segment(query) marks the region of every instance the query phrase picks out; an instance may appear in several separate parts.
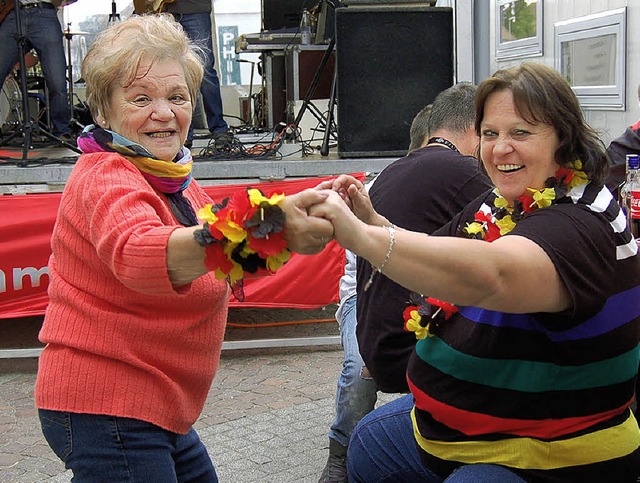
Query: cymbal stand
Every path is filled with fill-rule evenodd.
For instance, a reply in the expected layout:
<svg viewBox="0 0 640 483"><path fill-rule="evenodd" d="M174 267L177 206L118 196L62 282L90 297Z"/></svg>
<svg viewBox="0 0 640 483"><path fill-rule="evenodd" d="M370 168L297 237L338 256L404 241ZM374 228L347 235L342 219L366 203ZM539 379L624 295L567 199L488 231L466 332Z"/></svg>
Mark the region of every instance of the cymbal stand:
<svg viewBox="0 0 640 483"><path fill-rule="evenodd" d="M14 8L16 23L16 31L15 38L19 48L19 59L20 85L22 98L23 120L23 125L0 142L0 146L5 145L20 134L24 136L22 157L18 164L21 167L26 167L28 163L28 151L32 146L32 134L41 134L50 139L78 153L82 153L77 147L63 140L43 129L39 124L31 119L29 104L25 58L27 39L23 32L21 18L22 3L17 1Z"/></svg>
<svg viewBox="0 0 640 483"><path fill-rule="evenodd" d="M84 126L75 118L74 111L74 92L73 69L72 60L71 41L74 34L71 31L71 22L67 23L67 29L63 33L67 43L67 66L68 88L68 92L70 116L70 124L84 130Z"/></svg>

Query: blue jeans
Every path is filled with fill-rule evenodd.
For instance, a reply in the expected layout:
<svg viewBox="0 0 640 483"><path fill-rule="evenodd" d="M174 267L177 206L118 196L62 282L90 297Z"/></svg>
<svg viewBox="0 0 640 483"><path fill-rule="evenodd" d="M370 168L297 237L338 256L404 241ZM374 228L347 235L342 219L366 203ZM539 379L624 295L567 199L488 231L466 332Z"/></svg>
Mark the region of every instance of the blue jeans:
<svg viewBox="0 0 640 483"><path fill-rule="evenodd" d="M338 322L340 326L341 343L344 351L343 367L337 383L336 402L336 416L330 428L329 436L343 446L347 446L353 430L360 419L374 409L377 398L377 386L371 377L365 378L361 375L364 363L360 355L356 334L356 296L352 296L344 302Z"/></svg>
<svg viewBox="0 0 640 483"><path fill-rule="evenodd" d="M39 416L44 436L56 455L65 463L65 468L73 470L73 482L189 482L218 483L217 475L206 449L193 428L185 435L170 432L150 423L134 419L102 415L82 414L39 409Z"/></svg>
<svg viewBox="0 0 640 483"><path fill-rule="evenodd" d="M194 13L192 14L174 14L175 19L180 23L190 39L203 49L204 57L204 77L201 87L201 91L208 129L212 133L224 132L228 130L228 126L223 116L223 108L219 81L215 67L215 58L213 53L212 40L212 27L211 18L209 13ZM193 139L193 124L189 130L188 139Z"/></svg>
<svg viewBox="0 0 640 483"><path fill-rule="evenodd" d="M523 479L503 467L489 464L478 464L461 466L445 479L438 476L425 467L421 460L413 433L413 429L410 415L413 405L413 396L409 393L378 408L363 418L354 430L348 449L347 462L349 481L353 483L362 482L394 482L403 483L416 481L438 483L444 482L451 483L525 483Z"/></svg>
<svg viewBox="0 0 640 483"><path fill-rule="evenodd" d="M57 135L70 134L70 114L66 80L66 62L64 50L62 29L54 8L42 7L33 7L20 10L22 34L26 37L25 53L35 47L41 65L48 89L50 102L50 115L53 126L53 134ZM3 46L0 50L0 79L4 80L14 66L19 60L19 48L15 38L17 28L16 23L15 10L12 10L0 25L0 41Z"/></svg>

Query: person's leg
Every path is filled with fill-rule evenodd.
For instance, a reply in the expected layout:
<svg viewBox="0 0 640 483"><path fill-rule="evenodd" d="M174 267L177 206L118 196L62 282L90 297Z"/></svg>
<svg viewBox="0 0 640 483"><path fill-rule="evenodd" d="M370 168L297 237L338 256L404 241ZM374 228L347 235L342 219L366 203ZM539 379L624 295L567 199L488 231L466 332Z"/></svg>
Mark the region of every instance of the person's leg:
<svg viewBox="0 0 640 483"><path fill-rule="evenodd" d="M212 40L212 27L210 15L207 13L200 13L196 14L178 14L174 16L183 27L189 38L204 50L205 57L204 62L204 76L201 88L201 92L209 131L213 134L228 131L228 126L223 116L223 108L219 80L215 67L215 58L213 53ZM192 128L190 128L190 140L192 137Z"/></svg>
<svg viewBox="0 0 640 483"><path fill-rule="evenodd" d="M443 480L423 466L414 437L410 413L413 407L413 396L409 394L377 408L362 419L356 427L353 433L348 447L347 464L349 479L350 483L365 482L395 482L402 483L413 481L439 483Z"/></svg>
<svg viewBox="0 0 640 483"><path fill-rule="evenodd" d="M51 8L31 8L25 11L25 18L29 40L38 54L49 92L50 111L54 134L59 136L71 134L70 121L71 117L69 105L66 74L67 74L62 31L56 14L56 10Z"/></svg>
<svg viewBox="0 0 640 483"><path fill-rule="evenodd" d="M329 432L329 437L335 440L343 446L347 446L354 428L363 417L374 409L377 399L377 387L370 375L363 375L364 363L360 354L356 334L357 319L356 314L356 297L351 297L344 303L340 324L341 343L344 351L343 367L337 383L336 400L336 415Z"/></svg>
<svg viewBox="0 0 640 483"><path fill-rule="evenodd" d="M475 464L473 465L466 465L461 467L456 470L448 477L444 481L447 483L493 483L497 482L504 483L525 483L525 480L516 474L503 467L490 464Z"/></svg>
<svg viewBox="0 0 640 483"><path fill-rule="evenodd" d="M133 419L108 416L39 410L39 416L44 436L55 453L73 473L74 482L110 481L131 482L161 481L170 483L179 481L202 482L217 482L217 476L206 450L193 430L186 435L175 434L149 423Z"/></svg>
<svg viewBox="0 0 640 483"><path fill-rule="evenodd" d="M360 355L356 335L356 297L353 296L346 300L341 308L339 319L341 342L344 352L343 365L341 373L338 379L335 402L336 414L329 431L329 456L319 482L333 482L346 481L346 451L353 430L362 417L374 409L377 398L377 388L372 378L363 374L364 364Z"/></svg>
<svg viewBox="0 0 640 483"><path fill-rule="evenodd" d="M15 37L16 33L16 24L15 13L13 10L8 13L4 21L0 25L0 41L4 47L0 51L0 87L4 84L5 78L10 74L12 67L19 61L19 51L18 44Z"/></svg>

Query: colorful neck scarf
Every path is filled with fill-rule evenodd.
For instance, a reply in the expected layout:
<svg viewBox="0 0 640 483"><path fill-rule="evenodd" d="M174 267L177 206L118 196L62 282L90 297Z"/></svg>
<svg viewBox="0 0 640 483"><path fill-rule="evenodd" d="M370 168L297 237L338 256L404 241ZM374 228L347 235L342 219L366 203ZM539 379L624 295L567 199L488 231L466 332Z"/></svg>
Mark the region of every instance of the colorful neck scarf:
<svg viewBox="0 0 640 483"><path fill-rule="evenodd" d="M192 157L189 149L183 147L173 161L160 160L155 157L145 148L112 131L93 125L86 126L76 142L83 153L108 152L114 152L123 156L139 169L143 176L153 188L165 194L168 199L172 210L179 222L185 226L194 226L199 224L192 206L188 200L184 197L183 192L189 185L192 179Z"/></svg>
<svg viewBox="0 0 640 483"><path fill-rule="evenodd" d="M116 152L126 158L140 170L143 175L154 188L166 194L173 193L184 190L190 183L192 179L192 159L190 150L184 146L173 161L159 160L143 147L112 131L104 129L92 124L86 127L78 138L77 143L83 153L106 152Z"/></svg>

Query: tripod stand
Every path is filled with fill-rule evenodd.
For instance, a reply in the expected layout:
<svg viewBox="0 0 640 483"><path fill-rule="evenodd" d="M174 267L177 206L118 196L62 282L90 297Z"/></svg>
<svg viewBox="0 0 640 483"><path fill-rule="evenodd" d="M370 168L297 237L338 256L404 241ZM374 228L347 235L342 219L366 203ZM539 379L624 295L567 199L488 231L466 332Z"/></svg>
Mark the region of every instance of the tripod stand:
<svg viewBox="0 0 640 483"><path fill-rule="evenodd" d="M117 20L118 21L120 20L120 16L117 12L116 0L112 0L112 11L108 18L109 23Z"/></svg>
<svg viewBox="0 0 640 483"><path fill-rule="evenodd" d="M22 6L19 1L15 3L14 9L16 22L16 33L15 37L18 45L19 55L20 89L21 88L22 99L23 121L22 126L15 131L0 143L0 146L5 145L10 141L22 133L24 139L22 157L17 166L23 167L27 166L28 160L28 151L31 147L32 137L33 134L40 134L78 153L82 153L77 147L59 138L45 130L36 122L31 119L28 94L25 58L27 39L22 30L21 14Z"/></svg>
<svg viewBox="0 0 640 483"><path fill-rule="evenodd" d="M76 128L84 129L85 126L80 123L75 117L74 110L74 90L73 71L72 58L71 41L73 36L83 34L83 32L71 32L70 28L72 23L68 23L67 28L63 33L64 36L67 42L67 66L68 86L69 107L71 119L70 120L70 124Z"/></svg>
<svg viewBox="0 0 640 483"><path fill-rule="evenodd" d="M337 79L335 70L332 82L328 111L326 119L317 113L318 110L311 101L326 66L335 46L335 38L332 38L326 49L319 65L310 84L300 109L293 123L294 128L298 127L307 109L311 112L322 125L324 130L323 144L321 148L321 154L324 156L328 155L329 145L329 139L332 135L337 139L336 133L337 129L334 120L333 112L336 101L336 87Z"/></svg>

